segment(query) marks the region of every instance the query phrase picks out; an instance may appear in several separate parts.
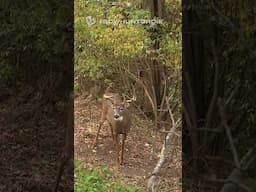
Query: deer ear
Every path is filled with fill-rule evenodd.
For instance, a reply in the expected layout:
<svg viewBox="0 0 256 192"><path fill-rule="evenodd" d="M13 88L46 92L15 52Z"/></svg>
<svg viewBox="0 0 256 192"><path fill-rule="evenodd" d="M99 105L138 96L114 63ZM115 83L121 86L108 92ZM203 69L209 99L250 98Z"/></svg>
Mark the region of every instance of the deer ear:
<svg viewBox="0 0 256 192"><path fill-rule="evenodd" d="M122 104L125 105L126 101L125 95L123 93L122 95Z"/></svg>

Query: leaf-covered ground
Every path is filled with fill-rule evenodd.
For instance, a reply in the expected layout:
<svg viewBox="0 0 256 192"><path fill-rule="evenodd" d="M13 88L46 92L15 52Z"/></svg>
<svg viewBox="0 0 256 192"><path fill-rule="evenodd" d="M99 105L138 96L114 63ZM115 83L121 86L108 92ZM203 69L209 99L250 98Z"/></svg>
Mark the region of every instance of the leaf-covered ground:
<svg viewBox="0 0 256 192"><path fill-rule="evenodd" d="M64 141L64 130L62 120L59 118L62 117L62 107L57 107L53 104L45 101L44 97L36 92L32 89L23 87L22 89L16 93L12 93L8 96L4 97L0 102L0 178L0 192L35 192L40 191L47 192L51 192L53 188L57 169L57 164ZM66 166L60 186L60 192L64 192L73 188L68 186L73 183L73 179L71 175L70 166L72 169L72 164L69 163L69 166Z"/></svg>
<svg viewBox="0 0 256 192"><path fill-rule="evenodd" d="M64 129L60 119L62 108L60 103L59 109L45 103L42 97L33 92L33 90L26 89L18 94L14 94L0 102L0 150L1 154L0 173L0 191L29 192L43 191L47 192L52 190L57 168L57 160L64 142ZM138 187L144 189L149 176L158 159L151 159L152 139L151 134L152 127L150 122L144 120L137 115L133 115L133 125L127 139L124 157L124 165L118 171L115 160L115 151L109 129L106 123L103 127L99 137L98 147L94 148L92 144L97 132L101 103L81 97L75 98L75 158L87 168L100 169L104 165L115 174L114 178L119 177L124 186ZM180 181L181 179L181 151L180 138L177 137L173 142L169 165L160 182L160 192L171 191L177 192L181 191ZM60 191L67 191L72 179L69 175L72 171L70 170L71 162L65 169L60 185ZM162 144L164 135L157 137L157 147L159 152ZM136 114L135 110L132 114Z"/></svg>
<svg viewBox="0 0 256 192"><path fill-rule="evenodd" d="M129 134L128 135L125 147L124 160L124 164L119 170L116 165L116 152L113 143L108 125L105 123L100 133L97 148L93 147L93 143L98 127L100 116L101 103L82 96L75 99L75 159L82 163L86 168L99 169L103 165L107 166L108 169L120 176L124 185L139 187L145 190L147 180L156 163L159 158L152 159L152 126L150 122L143 119L136 115L136 111L132 109L133 119L133 124ZM159 191L164 192L181 192L181 138L178 137L173 140L168 167L165 172L160 181L160 186ZM164 136L165 135L158 135L157 140L157 150L160 151Z"/></svg>

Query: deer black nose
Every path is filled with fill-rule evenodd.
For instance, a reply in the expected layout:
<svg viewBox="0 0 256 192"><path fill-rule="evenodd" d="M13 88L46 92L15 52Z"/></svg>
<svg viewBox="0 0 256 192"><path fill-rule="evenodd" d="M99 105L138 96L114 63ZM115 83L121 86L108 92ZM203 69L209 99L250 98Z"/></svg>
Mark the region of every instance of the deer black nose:
<svg viewBox="0 0 256 192"><path fill-rule="evenodd" d="M114 114L114 118L116 119L120 117L118 114Z"/></svg>

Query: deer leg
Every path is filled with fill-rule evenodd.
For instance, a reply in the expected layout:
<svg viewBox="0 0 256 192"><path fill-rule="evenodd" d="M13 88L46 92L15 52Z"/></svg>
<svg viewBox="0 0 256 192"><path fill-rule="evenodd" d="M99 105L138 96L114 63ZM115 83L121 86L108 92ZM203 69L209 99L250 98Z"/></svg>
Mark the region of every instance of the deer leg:
<svg viewBox="0 0 256 192"><path fill-rule="evenodd" d="M114 136L116 147L116 156L117 164L119 167L120 162L119 161L119 141L118 134L115 134Z"/></svg>
<svg viewBox="0 0 256 192"><path fill-rule="evenodd" d="M110 122L109 125L110 129L113 142L115 142L113 131L113 128Z"/></svg>
<svg viewBox="0 0 256 192"><path fill-rule="evenodd" d="M96 137L94 141L94 146L98 145L97 144L99 134L101 129L104 122L105 121L101 121L99 125L99 126Z"/></svg>
<svg viewBox="0 0 256 192"><path fill-rule="evenodd" d="M59 166L58 167L57 176L55 182L54 192L57 192L58 190L59 185L60 181L64 168L64 167L67 162L69 158L69 154L68 156L66 153L62 153L60 160Z"/></svg>
<svg viewBox="0 0 256 192"><path fill-rule="evenodd" d="M102 110L101 114L99 127L97 133L94 143L94 146L98 145L97 144L98 136L100 132L101 128L103 124L106 119L106 115L107 111L106 104L105 106L104 101L102 105Z"/></svg>
<svg viewBox="0 0 256 192"><path fill-rule="evenodd" d="M126 134L123 134L122 137L122 142L121 155L121 160L120 164L122 165L123 164L123 160L124 146L126 138Z"/></svg>

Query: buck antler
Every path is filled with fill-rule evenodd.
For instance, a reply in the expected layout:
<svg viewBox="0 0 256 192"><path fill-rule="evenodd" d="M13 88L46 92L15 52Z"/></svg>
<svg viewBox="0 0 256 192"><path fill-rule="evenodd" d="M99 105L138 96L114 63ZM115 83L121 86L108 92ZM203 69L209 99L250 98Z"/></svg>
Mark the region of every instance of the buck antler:
<svg viewBox="0 0 256 192"><path fill-rule="evenodd" d="M113 98L113 95L109 95L105 94L102 96L106 99L110 99Z"/></svg>
<svg viewBox="0 0 256 192"><path fill-rule="evenodd" d="M125 102L130 103L134 101L136 101L136 97L135 90L134 86L132 87L133 93L133 94L132 98L128 98L128 101L126 98L124 94L122 94L123 97Z"/></svg>
<svg viewBox="0 0 256 192"><path fill-rule="evenodd" d="M129 103L130 103L134 101L136 101L136 96L134 94L133 97L125 101Z"/></svg>

